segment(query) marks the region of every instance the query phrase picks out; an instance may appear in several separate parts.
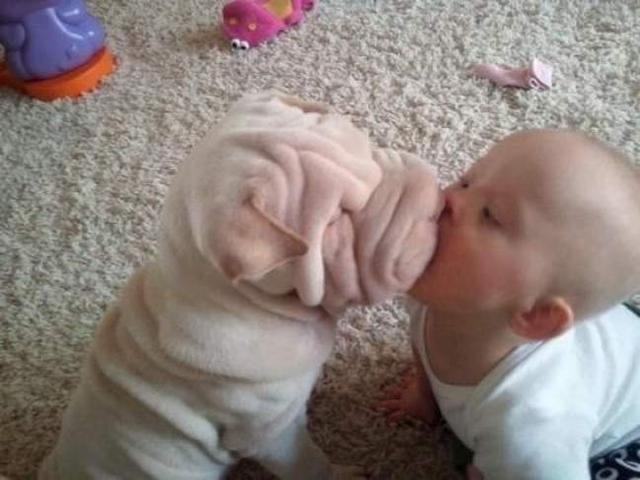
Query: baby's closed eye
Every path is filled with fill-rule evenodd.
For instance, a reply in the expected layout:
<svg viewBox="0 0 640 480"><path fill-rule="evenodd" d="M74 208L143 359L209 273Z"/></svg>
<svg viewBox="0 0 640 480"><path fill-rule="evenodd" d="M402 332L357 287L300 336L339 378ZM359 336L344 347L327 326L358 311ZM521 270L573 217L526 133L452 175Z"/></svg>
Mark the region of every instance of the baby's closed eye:
<svg viewBox="0 0 640 480"><path fill-rule="evenodd" d="M490 226L496 227L500 227L501 225L500 221L497 218L495 214L491 208L487 206L482 208L481 215L483 221Z"/></svg>

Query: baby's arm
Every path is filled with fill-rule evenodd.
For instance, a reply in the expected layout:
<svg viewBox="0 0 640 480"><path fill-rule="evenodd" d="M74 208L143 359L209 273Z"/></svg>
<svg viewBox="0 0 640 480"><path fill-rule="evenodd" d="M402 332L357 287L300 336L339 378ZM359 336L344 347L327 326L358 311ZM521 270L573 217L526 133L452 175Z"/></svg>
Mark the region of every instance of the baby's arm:
<svg viewBox="0 0 640 480"><path fill-rule="evenodd" d="M381 403L381 408L386 412L390 422L397 422L409 417L420 419L433 426L439 417L439 410L428 377L421 364L420 358L412 345L414 357L414 364L402 377L400 382L389 389L386 393L386 397Z"/></svg>

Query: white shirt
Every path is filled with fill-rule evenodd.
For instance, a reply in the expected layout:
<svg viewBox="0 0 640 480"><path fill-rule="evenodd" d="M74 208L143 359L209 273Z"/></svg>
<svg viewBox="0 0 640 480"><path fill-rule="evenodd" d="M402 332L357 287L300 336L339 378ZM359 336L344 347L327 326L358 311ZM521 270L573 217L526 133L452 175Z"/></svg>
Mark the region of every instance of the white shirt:
<svg viewBox="0 0 640 480"><path fill-rule="evenodd" d="M476 386L458 386L446 384L437 379L430 366L424 340L426 307L411 302L410 307L412 341L430 381L441 412L455 433L474 454L474 464L487 479L578 480L590 478L588 459L616 449L640 437L640 318L622 305L579 323L575 328L552 340L526 344L516 349L504 359Z"/></svg>

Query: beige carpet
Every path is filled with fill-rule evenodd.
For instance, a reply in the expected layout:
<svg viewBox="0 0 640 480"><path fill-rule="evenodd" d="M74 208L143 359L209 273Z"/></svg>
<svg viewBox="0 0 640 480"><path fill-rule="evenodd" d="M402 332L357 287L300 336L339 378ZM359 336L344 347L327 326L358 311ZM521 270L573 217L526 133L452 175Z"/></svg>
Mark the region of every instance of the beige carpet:
<svg viewBox="0 0 640 480"><path fill-rule="evenodd" d="M640 160L640 3L636 0L603 2L569 1L443 0L439 1L379 0L380 11L369 10L367 0L323 0L308 23L269 46L235 55L217 33L220 0L118 0L90 3L107 28L111 47L120 59L119 71L98 92L82 100L42 104L3 90L0 98L0 474L22 479L32 474L54 440L64 405L78 377L80 362L96 324L126 277L153 251L158 212L175 166L242 92L273 87L336 105L382 144L415 151L440 167L443 183L451 179L494 140L515 129L537 126L570 126L588 130ZM400 302L363 312L353 312L342 324L337 346L311 404L311 424L314 436L336 461L369 466L374 479L454 479L445 429L430 430L414 424L390 429L374 410L376 394L402 370L410 355L405 333L408 322ZM500 89L466 76L469 65L482 60L522 65L536 54L557 67L556 86L546 94ZM244 465L234 478L265 478L256 466Z"/></svg>

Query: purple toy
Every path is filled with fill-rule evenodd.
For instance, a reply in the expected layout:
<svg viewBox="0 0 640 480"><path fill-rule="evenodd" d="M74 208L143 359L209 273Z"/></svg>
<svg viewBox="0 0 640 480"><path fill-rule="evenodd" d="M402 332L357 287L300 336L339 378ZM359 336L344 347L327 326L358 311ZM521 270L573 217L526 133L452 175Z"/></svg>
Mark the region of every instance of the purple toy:
<svg viewBox="0 0 640 480"><path fill-rule="evenodd" d="M26 81L47 79L58 76L73 70L87 62L102 49L105 41L105 32L99 21L89 14L83 0L0 0L0 43L5 49L5 56L8 67L15 77Z"/></svg>
<svg viewBox="0 0 640 480"><path fill-rule="evenodd" d="M274 38L281 32L301 22L304 18L304 12L313 9L315 0L234 0L224 6L223 11L223 33L230 41L233 48L244 50L254 47Z"/></svg>

